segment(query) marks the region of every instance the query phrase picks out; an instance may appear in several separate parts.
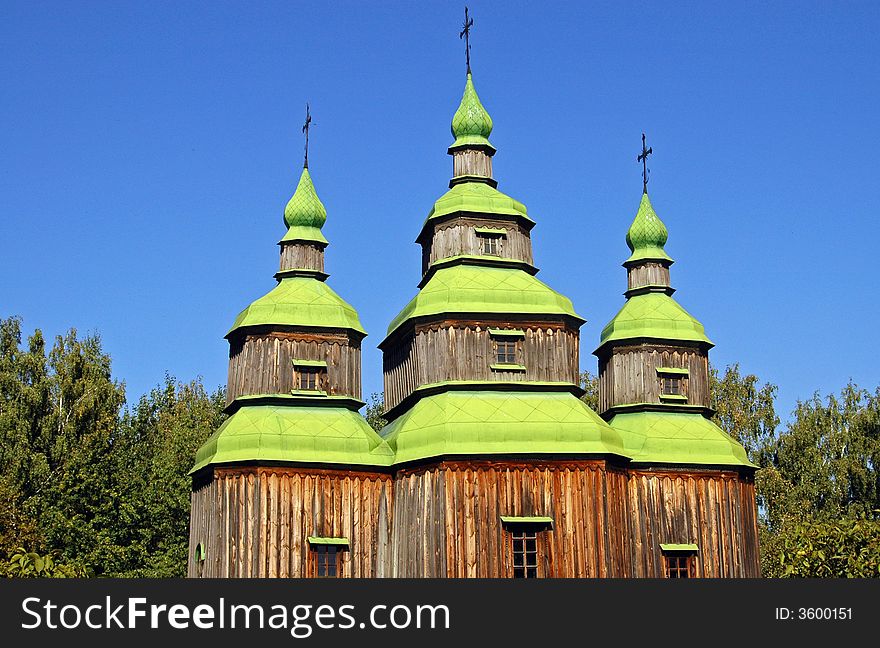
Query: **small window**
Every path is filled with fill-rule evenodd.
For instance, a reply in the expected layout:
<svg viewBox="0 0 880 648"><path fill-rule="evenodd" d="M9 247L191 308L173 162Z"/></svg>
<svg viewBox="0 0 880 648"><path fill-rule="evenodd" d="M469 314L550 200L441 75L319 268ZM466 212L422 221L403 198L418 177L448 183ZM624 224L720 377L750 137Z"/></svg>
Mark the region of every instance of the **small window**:
<svg viewBox="0 0 880 648"><path fill-rule="evenodd" d="M547 517L529 517L523 518L502 516L502 522L509 535L512 571L512 578L537 578L542 576L542 567L540 558L542 547L542 539L543 533L552 527L552 519Z"/></svg>
<svg viewBox="0 0 880 648"><path fill-rule="evenodd" d="M518 364L517 351L517 342L514 338L507 340L499 340L495 341L495 355L497 364Z"/></svg>
<svg viewBox="0 0 880 648"><path fill-rule="evenodd" d="M662 384L662 395L682 395L682 390L681 388L682 384L680 376L668 375L661 376Z"/></svg>
<svg viewBox="0 0 880 648"><path fill-rule="evenodd" d="M314 564L314 576L320 578L336 578L341 577L341 548L336 545L313 545L311 548Z"/></svg>
<svg viewBox="0 0 880 648"><path fill-rule="evenodd" d="M297 389L307 391L313 391L321 389L321 379L323 371L316 367L299 367L296 369L297 381Z"/></svg>
<svg viewBox="0 0 880 648"><path fill-rule="evenodd" d="M665 569L665 574L667 578L694 578L695 555L691 553L668 553L664 555Z"/></svg>
<svg viewBox="0 0 880 648"><path fill-rule="evenodd" d="M480 253L484 255L495 256L501 256L503 235L495 233L478 232L477 235L480 246Z"/></svg>

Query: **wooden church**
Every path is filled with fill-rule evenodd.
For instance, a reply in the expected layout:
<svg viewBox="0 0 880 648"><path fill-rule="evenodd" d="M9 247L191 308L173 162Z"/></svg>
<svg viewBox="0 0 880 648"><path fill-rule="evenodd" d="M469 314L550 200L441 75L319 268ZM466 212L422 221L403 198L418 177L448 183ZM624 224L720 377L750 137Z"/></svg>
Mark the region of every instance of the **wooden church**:
<svg viewBox="0 0 880 648"><path fill-rule="evenodd" d="M366 334L355 310L327 284L322 227L327 217L306 164L285 213L276 286L241 312L229 331L228 419L198 451L194 468L188 573L192 577L757 577L759 569L754 470L743 448L711 421L707 352L713 346L700 323L673 299L666 228L651 206L646 187L625 239L628 246L626 303L603 329L595 353L599 363L599 413L584 404L579 379L580 316L568 299L538 279L531 234L536 224L522 203L498 190L493 174L492 121L476 93L468 63L464 94L452 121L452 176L448 190L433 204L416 238L423 251L417 295L392 319L382 343L387 426L377 434L361 414L361 345Z"/></svg>

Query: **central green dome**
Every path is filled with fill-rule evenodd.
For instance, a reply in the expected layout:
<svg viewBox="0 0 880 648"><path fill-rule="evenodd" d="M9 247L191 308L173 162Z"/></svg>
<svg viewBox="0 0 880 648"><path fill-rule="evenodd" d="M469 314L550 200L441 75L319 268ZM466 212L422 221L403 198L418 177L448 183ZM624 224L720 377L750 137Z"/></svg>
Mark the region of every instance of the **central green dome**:
<svg viewBox="0 0 880 648"><path fill-rule="evenodd" d="M313 183L309 173L308 168L304 168L295 192L287 204L284 213L284 222L288 228L299 227L312 227L320 229L326 221L327 215L326 209L318 197Z"/></svg>

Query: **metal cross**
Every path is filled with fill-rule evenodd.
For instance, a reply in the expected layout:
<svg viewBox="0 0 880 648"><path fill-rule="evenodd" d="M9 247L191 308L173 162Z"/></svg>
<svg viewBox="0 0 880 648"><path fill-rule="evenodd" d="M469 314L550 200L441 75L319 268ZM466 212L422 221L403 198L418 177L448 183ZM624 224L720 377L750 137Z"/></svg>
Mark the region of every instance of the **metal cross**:
<svg viewBox="0 0 880 648"><path fill-rule="evenodd" d="M460 33L460 38L464 38L466 45L466 52L467 72L471 73L469 53L470 55L469 37L470 29L473 25L473 19L469 17L467 5L465 8L465 19L462 30Z"/></svg>
<svg viewBox="0 0 880 648"><path fill-rule="evenodd" d="M307 102L306 118L305 122L302 128L302 131L305 135L305 147L304 164L304 168L308 168L308 160L309 138L309 131L312 120L310 113L309 105Z"/></svg>
<svg viewBox="0 0 880 648"><path fill-rule="evenodd" d="M652 147L646 148L646 137L644 133L642 135L642 153L637 157L637 161L642 162L643 166L643 193L647 194L648 173L649 171L646 166L647 156L653 153Z"/></svg>

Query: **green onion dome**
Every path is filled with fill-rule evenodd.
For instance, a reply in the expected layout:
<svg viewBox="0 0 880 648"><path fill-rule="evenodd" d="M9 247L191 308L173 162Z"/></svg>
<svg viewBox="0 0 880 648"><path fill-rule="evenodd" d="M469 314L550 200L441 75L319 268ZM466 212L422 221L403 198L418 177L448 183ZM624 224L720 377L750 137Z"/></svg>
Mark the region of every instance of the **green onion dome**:
<svg viewBox="0 0 880 648"><path fill-rule="evenodd" d="M327 214L324 206L318 197L309 173L308 168L304 168L295 192L284 210L284 224L289 228L307 227L320 229L326 221Z"/></svg>
<svg viewBox="0 0 880 648"><path fill-rule="evenodd" d="M673 261L663 249L668 237L667 228L654 211L647 193L644 193L636 216L626 235L626 242L632 253L626 262L651 259Z"/></svg>
<svg viewBox="0 0 880 648"><path fill-rule="evenodd" d="M453 117L451 128L452 134L456 139L450 148L466 146L483 146L494 150L488 139L493 127L492 119L481 103L473 84L472 75L468 72L464 93L460 104Z"/></svg>

